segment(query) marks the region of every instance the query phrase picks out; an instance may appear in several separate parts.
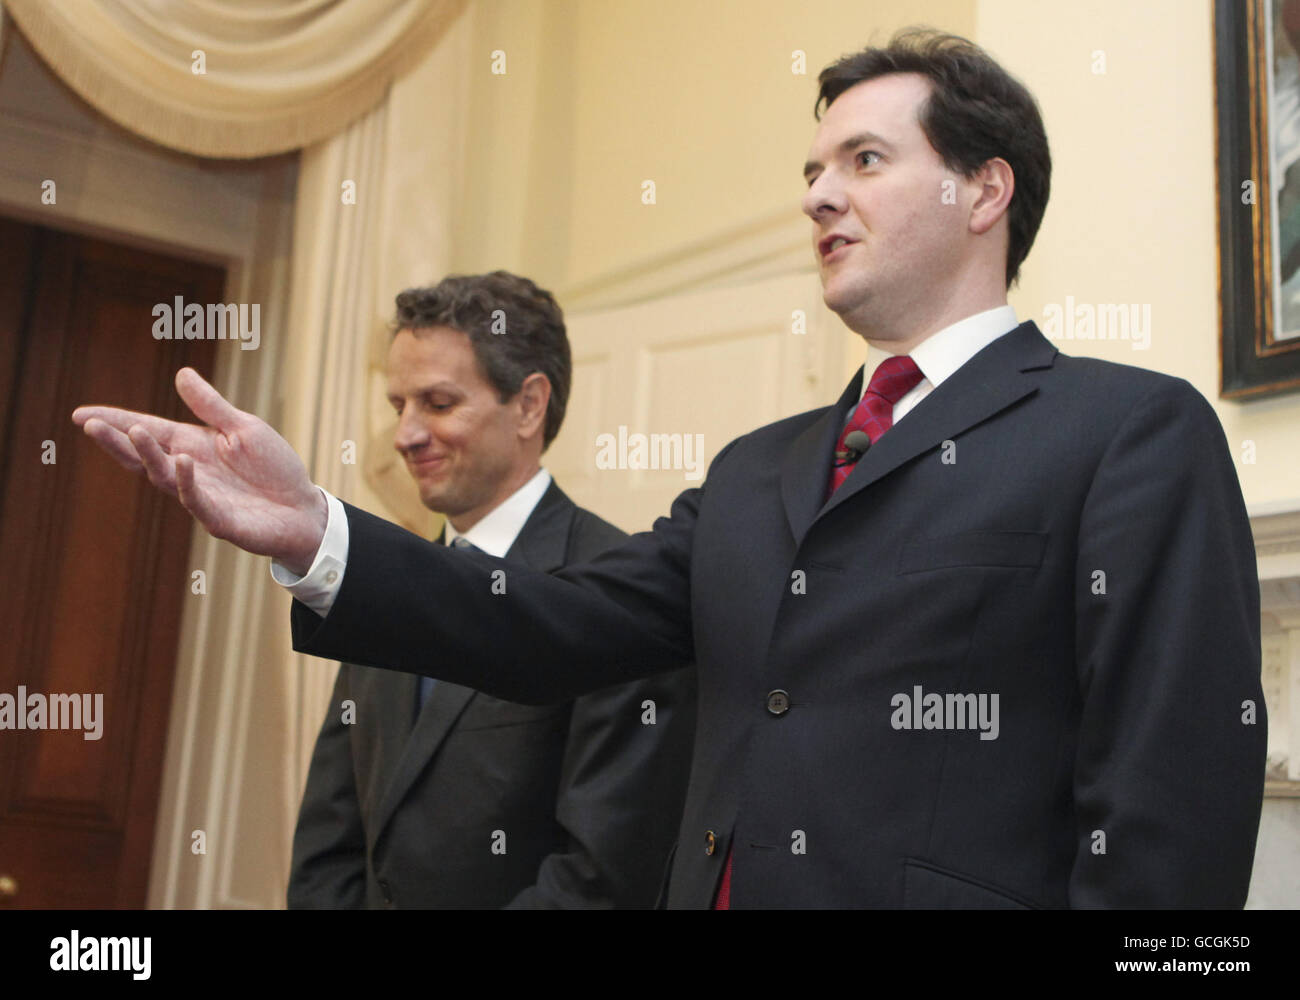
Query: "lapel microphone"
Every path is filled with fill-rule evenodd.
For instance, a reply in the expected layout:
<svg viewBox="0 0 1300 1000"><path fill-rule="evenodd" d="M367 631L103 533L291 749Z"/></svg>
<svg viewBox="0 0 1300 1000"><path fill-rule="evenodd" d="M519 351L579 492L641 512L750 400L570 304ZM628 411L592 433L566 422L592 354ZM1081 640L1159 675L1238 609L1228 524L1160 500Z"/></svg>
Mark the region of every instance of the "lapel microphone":
<svg viewBox="0 0 1300 1000"><path fill-rule="evenodd" d="M835 452L836 466L854 465L870 447L872 442L869 436L864 431L856 430L846 435L844 443L846 449Z"/></svg>

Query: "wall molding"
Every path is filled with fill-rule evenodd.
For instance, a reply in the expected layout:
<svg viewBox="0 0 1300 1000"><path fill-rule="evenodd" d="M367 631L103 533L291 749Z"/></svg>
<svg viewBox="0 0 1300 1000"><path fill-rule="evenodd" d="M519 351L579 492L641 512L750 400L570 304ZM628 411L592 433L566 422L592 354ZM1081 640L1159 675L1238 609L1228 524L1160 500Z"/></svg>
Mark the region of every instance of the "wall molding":
<svg viewBox="0 0 1300 1000"><path fill-rule="evenodd" d="M694 290L753 282L766 278L803 272L816 273L808 220L796 212L784 210L710 236L597 277L561 288L558 297L566 312L587 312L632 305Z"/></svg>

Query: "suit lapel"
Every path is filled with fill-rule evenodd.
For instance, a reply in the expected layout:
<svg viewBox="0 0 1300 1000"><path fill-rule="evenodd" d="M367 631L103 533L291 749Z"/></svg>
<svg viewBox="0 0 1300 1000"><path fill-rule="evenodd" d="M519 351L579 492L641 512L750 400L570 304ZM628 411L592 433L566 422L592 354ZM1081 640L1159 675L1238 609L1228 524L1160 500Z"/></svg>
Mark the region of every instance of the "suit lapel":
<svg viewBox="0 0 1300 1000"><path fill-rule="evenodd" d="M803 537L816 518L825 498L826 485L829 479L834 446L849 412L859 399L864 373L860 368L837 402L829 408L794 440L785 453L781 468L781 491L788 521L797 545L802 543Z"/></svg>
<svg viewBox="0 0 1300 1000"><path fill-rule="evenodd" d="M935 448L1037 391L1036 380L1025 378L1022 373L1052 366L1057 351L1030 320L985 347L939 386L868 450L827 504L822 504L830 469L831 454L843 420L860 395L863 373L859 372L838 403L793 443L782 466L782 491L796 543L800 543L811 524L912 459Z"/></svg>
<svg viewBox="0 0 1300 1000"><path fill-rule="evenodd" d="M476 693L471 689L439 681L420 712L413 729L407 728L409 735L385 795L383 805L377 817L376 841L408 792L430 761L436 751ZM417 675L409 675L414 682L404 703L408 715L415 713L415 702L418 679Z"/></svg>
<svg viewBox="0 0 1300 1000"><path fill-rule="evenodd" d="M377 816L376 840L404 798L423 772L477 693L472 689L438 680L411 730L409 720L414 713L419 677L413 674L402 674L403 681L399 686L405 700L395 697L384 719L385 724L394 726L393 731L409 735ZM525 523L505 558L542 571L562 567L575 506L553 481ZM405 722L397 719L403 704L407 713Z"/></svg>
<svg viewBox="0 0 1300 1000"><path fill-rule="evenodd" d="M516 561L539 572L550 572L565 566L568 543L576 506L553 480L526 522L506 556L507 560Z"/></svg>

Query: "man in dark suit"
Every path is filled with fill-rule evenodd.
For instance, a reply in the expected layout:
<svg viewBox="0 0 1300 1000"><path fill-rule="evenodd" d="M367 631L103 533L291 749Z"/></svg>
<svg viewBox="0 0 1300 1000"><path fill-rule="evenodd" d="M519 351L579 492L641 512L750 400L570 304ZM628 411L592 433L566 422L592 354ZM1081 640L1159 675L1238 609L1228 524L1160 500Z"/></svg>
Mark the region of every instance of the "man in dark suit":
<svg viewBox="0 0 1300 1000"><path fill-rule="evenodd" d="M288 895L289 907L544 908L644 907L653 905L680 814L693 732L694 688L688 675L618 685L580 698L537 707L503 701L459 685L343 663L311 763L294 840ZM570 354L561 312L551 296L526 279L498 272L479 276L457 276L400 294L388 365L389 398L398 415L395 443L429 508L447 516L446 537L544 573L593 556L626 538L622 531L575 505L540 466L540 454L560 430L571 380ZM310 573L301 580L281 580L307 599L321 587ZM494 314L507 334L493 334ZM436 588L423 596L436 604Z"/></svg>
<svg viewBox="0 0 1300 1000"><path fill-rule="evenodd" d="M557 704L535 707L503 701L460 685L439 682L418 709L420 677L343 663L315 749L295 834L288 897L289 908L470 908L504 906L515 908L643 907L653 905L680 815L693 732L694 699L690 675L624 684ZM626 538L624 533L573 503L552 480L505 558L544 573L590 557ZM644 724L653 706L655 725Z"/></svg>
<svg viewBox="0 0 1300 1000"><path fill-rule="evenodd" d="M494 605L484 588L497 563L479 554L446 552L350 506L344 511L350 547L332 607L324 616L299 603L292 608L295 649L474 684L497 695L531 703L695 661L701 683L698 738L667 904L685 907L1241 907L1247 891L1262 797L1266 729L1259 673L1258 587L1249 524L1222 430L1210 405L1180 378L1058 353L1032 322L1018 323L1005 298L1040 224L1049 191L1050 159L1040 116L1031 95L976 46L951 36L915 32L841 60L821 73L820 120L804 173L826 303L888 359L857 375L834 405L777 422L734 440L714 459L703 487L682 493L665 519L587 564L550 574L512 574L508 601ZM181 500L212 530L301 566L315 557L328 528L342 530L285 457L281 481L296 513L290 532L234 532L191 480L188 459L166 460L157 433L201 452L199 433L97 410L96 439L164 486L179 475ZM188 373L177 384L199 417L218 427L248 420ZM408 627L384 631L371 620L380 606L393 607ZM453 642L458 656L433 664L427 649ZM407 596L436 586L444 597L436 605ZM501 627L466 631L459 623L488 619ZM395 572L414 586L399 591L384 582Z"/></svg>

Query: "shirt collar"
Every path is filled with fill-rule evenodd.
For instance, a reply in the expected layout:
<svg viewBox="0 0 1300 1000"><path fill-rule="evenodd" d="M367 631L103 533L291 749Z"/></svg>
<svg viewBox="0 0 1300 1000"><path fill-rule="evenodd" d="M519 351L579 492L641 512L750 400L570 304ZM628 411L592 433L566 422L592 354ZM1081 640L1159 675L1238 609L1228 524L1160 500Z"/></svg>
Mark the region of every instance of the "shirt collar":
<svg viewBox="0 0 1300 1000"><path fill-rule="evenodd" d="M926 379L936 388L986 346L1019 325L1013 305L1005 305L972 315L946 327L928 337L914 348L910 355ZM864 377L863 393L869 380Z"/></svg>
<svg viewBox="0 0 1300 1000"><path fill-rule="evenodd" d="M549 487L552 477L545 468L540 468L538 472L509 497L462 535L471 543L486 553L498 557L504 557L514 543L529 517ZM445 523L445 544L450 545L456 538L461 536L447 519Z"/></svg>

